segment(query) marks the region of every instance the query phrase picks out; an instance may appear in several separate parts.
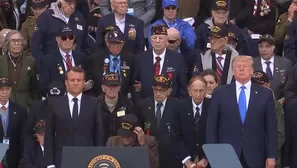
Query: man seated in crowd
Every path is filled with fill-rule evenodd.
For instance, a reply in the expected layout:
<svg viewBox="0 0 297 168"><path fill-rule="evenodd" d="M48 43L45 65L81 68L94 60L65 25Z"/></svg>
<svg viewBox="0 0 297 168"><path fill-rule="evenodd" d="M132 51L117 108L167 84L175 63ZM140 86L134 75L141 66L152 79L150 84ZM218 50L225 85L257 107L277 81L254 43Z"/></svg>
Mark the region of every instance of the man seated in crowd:
<svg viewBox="0 0 297 168"><path fill-rule="evenodd" d="M106 146L119 147L128 147L147 146L149 151L150 168L158 168L159 161L158 150L158 146L155 137L148 135L146 135L141 127L139 127L139 123L137 117L132 114L128 114L121 118L120 126L118 130L117 131L117 136L113 136L108 138L106 145Z"/></svg>

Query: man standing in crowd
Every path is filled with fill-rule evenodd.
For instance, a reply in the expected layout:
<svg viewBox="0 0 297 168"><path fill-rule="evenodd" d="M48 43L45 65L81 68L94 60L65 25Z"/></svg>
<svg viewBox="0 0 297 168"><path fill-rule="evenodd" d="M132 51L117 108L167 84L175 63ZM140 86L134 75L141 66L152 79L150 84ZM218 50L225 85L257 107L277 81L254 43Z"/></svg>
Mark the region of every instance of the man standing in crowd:
<svg viewBox="0 0 297 168"><path fill-rule="evenodd" d="M115 29L111 30L107 34L107 38L106 42L107 48L102 50L100 49L91 55L90 68L90 73L92 80L93 78L94 84L93 91L96 96L99 96L102 92L101 88L101 84L103 76L110 72L113 72L118 74L120 78L121 82L121 93L127 96L131 93L132 85L133 62L135 57L134 55L130 55L126 52L123 51L124 43L125 43L124 39L124 35L118 27L115 27Z"/></svg>
<svg viewBox="0 0 297 168"><path fill-rule="evenodd" d="M118 136L113 136L109 138L106 144L106 146L119 147L130 147L147 146L149 151L150 168L158 168L159 162L158 150L158 146L155 137L149 135L145 135L145 134L143 130L139 125L138 120L136 116L132 114L128 114L121 118L120 126L117 132Z"/></svg>
<svg viewBox="0 0 297 168"><path fill-rule="evenodd" d="M150 26L148 32L148 36L149 38L152 34L152 31L153 27L160 25L164 25L168 28L176 28L180 33L181 38L185 43L188 48L193 49L195 45L196 37L196 36L192 27L188 22L186 22L179 18L177 18L178 4L177 0L164 0L162 1L162 5L163 13L164 15L162 19L158 20L151 25ZM149 43L150 47L152 47L152 43L151 39L149 39Z"/></svg>
<svg viewBox="0 0 297 168"><path fill-rule="evenodd" d="M190 155L187 151L186 147L183 142L183 138L186 136L192 136L190 135L183 135L181 128L180 115L180 104L178 100L169 96L171 91L171 79L166 77L162 75L157 75L153 80L153 84L152 88L153 92L153 96L147 98L139 102L137 112L142 125L146 134L149 135L155 136L158 142L159 164L159 168L181 168L183 163L187 168L193 168L193 166L197 166L189 159L191 159Z"/></svg>
<svg viewBox="0 0 297 168"><path fill-rule="evenodd" d="M260 57L258 57L254 58L254 69L257 71L264 71L267 75L271 84L271 89L273 90L276 101L277 100L282 104L284 104L285 100L284 93L284 87L287 81L287 77L292 65L291 61L283 57L277 56L275 56L275 44L274 40L272 36L267 34L260 37L259 42L259 49Z"/></svg>
<svg viewBox="0 0 297 168"><path fill-rule="evenodd" d="M277 155L277 127L275 105L272 90L251 83L251 77L253 73L253 61L251 56L237 56L232 61L232 68L236 82L218 88L214 91L207 119L206 136L206 143L213 144L228 143L232 145L240 161L244 168L254 168L259 167L274 168Z"/></svg>
<svg viewBox="0 0 297 168"><path fill-rule="evenodd" d="M124 35L125 39L125 42L124 49L133 54L135 54L143 51L144 49L144 25L143 21L136 17L131 15L127 14L128 8L128 1L126 0L111 0L111 7L113 11L113 13L107 15L99 19L97 29L96 38L96 42L98 47L103 49L105 47L104 44L104 30L110 25L117 25L120 29Z"/></svg>
<svg viewBox="0 0 297 168"><path fill-rule="evenodd" d="M183 56L176 52L165 48L168 41L167 31L165 25L160 25L152 27L151 37L152 45L153 49L144 52L137 55L136 57L134 74L133 76L135 83L135 94L132 96L134 101L139 101L139 100L147 97L152 96L152 92L151 88L154 77L162 74L163 75L171 79L172 83L172 90L171 95L178 98L182 98L186 97L187 93L186 88L187 79L186 75L185 62Z"/></svg>
<svg viewBox="0 0 297 168"><path fill-rule="evenodd" d="M75 66L79 66L86 69L88 67L87 62L88 64L87 56L81 52L73 49L75 44L73 43L76 39L74 32L68 25L64 25L56 36L56 40L58 48L52 51L46 56L41 58L40 66L42 67L39 72L40 74L39 85L40 83L40 91L42 96L46 98L46 93L48 85L49 84L54 81L59 81L64 82L66 73L70 68ZM93 81L87 81L84 88L84 91L90 89L93 85Z"/></svg>
<svg viewBox="0 0 297 168"><path fill-rule="evenodd" d="M117 131L120 127L120 120L127 114L134 114L135 110L132 101L122 94L120 94L121 86L121 81L120 77L117 73L111 72L105 75L102 80L102 86L101 86L103 93L98 98L98 109L102 124L101 124L103 128L102 129L104 133L104 144L110 136L113 136L117 135Z"/></svg>
<svg viewBox="0 0 297 168"><path fill-rule="evenodd" d="M0 78L0 116L1 120L0 129L0 135L1 139L3 139L2 143L8 144L9 148L6 153L2 161L3 168L18 168L18 163L22 157L23 145L23 134L22 130L27 118L27 112L25 108L9 100L12 90L13 83L6 77L2 76Z"/></svg>
<svg viewBox="0 0 297 168"><path fill-rule="evenodd" d="M232 47L227 45L228 41L228 33L227 29L223 26L224 27L213 26L210 32L210 36L209 36L211 47L203 56L199 55L196 56L201 57L201 62L196 61L196 62L195 66L198 67L202 65L203 70L210 69L212 69L217 72L218 76L219 76L220 82L221 85L230 84L233 80L232 65L231 63L234 58L238 56L238 52ZM198 59L200 58L195 58Z"/></svg>
<svg viewBox="0 0 297 168"><path fill-rule="evenodd" d="M185 109L181 111L180 110L182 130L184 135L191 135L189 136L184 136L183 138L186 146L191 155L191 160L197 163L198 166L206 167L208 164L206 157L202 148L202 145L206 143L206 126L209 106L210 104L210 99L205 97L206 96L207 82L203 77L199 76L194 76L189 82L188 87L188 91L191 98L186 99L182 101L182 107Z"/></svg>
<svg viewBox="0 0 297 168"><path fill-rule="evenodd" d="M5 55L0 57L0 76L5 76L9 77L12 81L13 86L12 87L12 91L10 99L16 103L21 105L26 108L28 108L33 100L38 99L37 88L38 83L37 82L37 75L36 66L34 58L30 55L24 55L23 50L26 44L23 37L21 35L19 31L13 30L7 34L3 46L3 48Z"/></svg>
<svg viewBox="0 0 297 168"><path fill-rule="evenodd" d="M104 145L103 138L103 134L101 128L100 118L96 109L97 105L97 99L82 94L85 81L85 73L83 69L79 67L71 67L67 72L65 76L65 83L67 90L67 95L57 98L53 104L53 109L46 121L45 146L45 162L48 167L54 167L61 168L62 150L64 146L89 146Z"/></svg>
<svg viewBox="0 0 297 168"><path fill-rule="evenodd" d="M37 20L35 29L32 38L32 45L31 43L32 53L33 57L36 59L37 65L38 70L40 70L40 62L43 57L47 54L51 53L52 51L56 50L57 46L56 36L66 24L72 29L76 40L76 49L83 50L87 50L88 48L86 41L87 31L87 26L86 21L82 15L77 11L75 11L76 4L76 0L58 0L57 3L52 3L50 8L41 14Z"/></svg>

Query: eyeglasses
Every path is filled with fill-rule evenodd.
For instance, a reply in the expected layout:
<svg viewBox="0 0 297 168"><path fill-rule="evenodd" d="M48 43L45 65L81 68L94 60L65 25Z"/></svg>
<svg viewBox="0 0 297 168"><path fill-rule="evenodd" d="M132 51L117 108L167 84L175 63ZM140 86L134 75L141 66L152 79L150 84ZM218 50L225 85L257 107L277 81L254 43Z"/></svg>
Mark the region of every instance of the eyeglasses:
<svg viewBox="0 0 297 168"><path fill-rule="evenodd" d="M178 8L174 6L173 6L169 6L164 8L167 10L171 10L169 9L174 10Z"/></svg>
<svg viewBox="0 0 297 168"><path fill-rule="evenodd" d="M22 40L20 39L11 39L10 42L14 44L21 44L22 42Z"/></svg>
<svg viewBox="0 0 297 168"><path fill-rule="evenodd" d="M173 44L179 40L180 39L175 39L177 40L169 40L167 41L171 44Z"/></svg>
<svg viewBox="0 0 297 168"><path fill-rule="evenodd" d="M68 37L69 40L73 40L74 39L74 35L62 35L61 38L62 41L66 41Z"/></svg>
<svg viewBox="0 0 297 168"><path fill-rule="evenodd" d="M153 88L153 91L157 93L158 92L162 94L166 92L168 90L166 89L161 89Z"/></svg>

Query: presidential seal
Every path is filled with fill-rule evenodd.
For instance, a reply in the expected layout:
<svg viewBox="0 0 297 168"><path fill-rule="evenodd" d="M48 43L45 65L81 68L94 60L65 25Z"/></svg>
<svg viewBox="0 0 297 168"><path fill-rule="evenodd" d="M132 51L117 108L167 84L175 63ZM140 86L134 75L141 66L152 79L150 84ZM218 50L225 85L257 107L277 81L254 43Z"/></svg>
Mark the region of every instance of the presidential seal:
<svg viewBox="0 0 297 168"><path fill-rule="evenodd" d="M109 155L99 155L92 159L90 163L88 164L88 168L107 168L105 167L112 168L121 168L121 167L118 161L113 157Z"/></svg>

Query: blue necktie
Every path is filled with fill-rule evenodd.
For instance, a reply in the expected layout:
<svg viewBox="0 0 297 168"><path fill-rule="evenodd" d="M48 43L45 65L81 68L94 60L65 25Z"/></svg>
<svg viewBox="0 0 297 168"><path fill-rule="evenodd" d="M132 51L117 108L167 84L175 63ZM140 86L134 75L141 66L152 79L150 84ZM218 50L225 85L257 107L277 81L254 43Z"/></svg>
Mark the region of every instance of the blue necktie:
<svg viewBox="0 0 297 168"><path fill-rule="evenodd" d="M246 102L246 98L245 91L243 91L247 88L244 86L239 87L241 88L241 91L239 96L239 100L238 102L240 114L242 122L243 124L246 116L246 108L247 110L246 106L247 108Z"/></svg>
<svg viewBox="0 0 297 168"><path fill-rule="evenodd" d="M272 72L270 66L271 62L269 61L264 62L267 64L266 73L269 78L270 82L274 79L273 78Z"/></svg>

